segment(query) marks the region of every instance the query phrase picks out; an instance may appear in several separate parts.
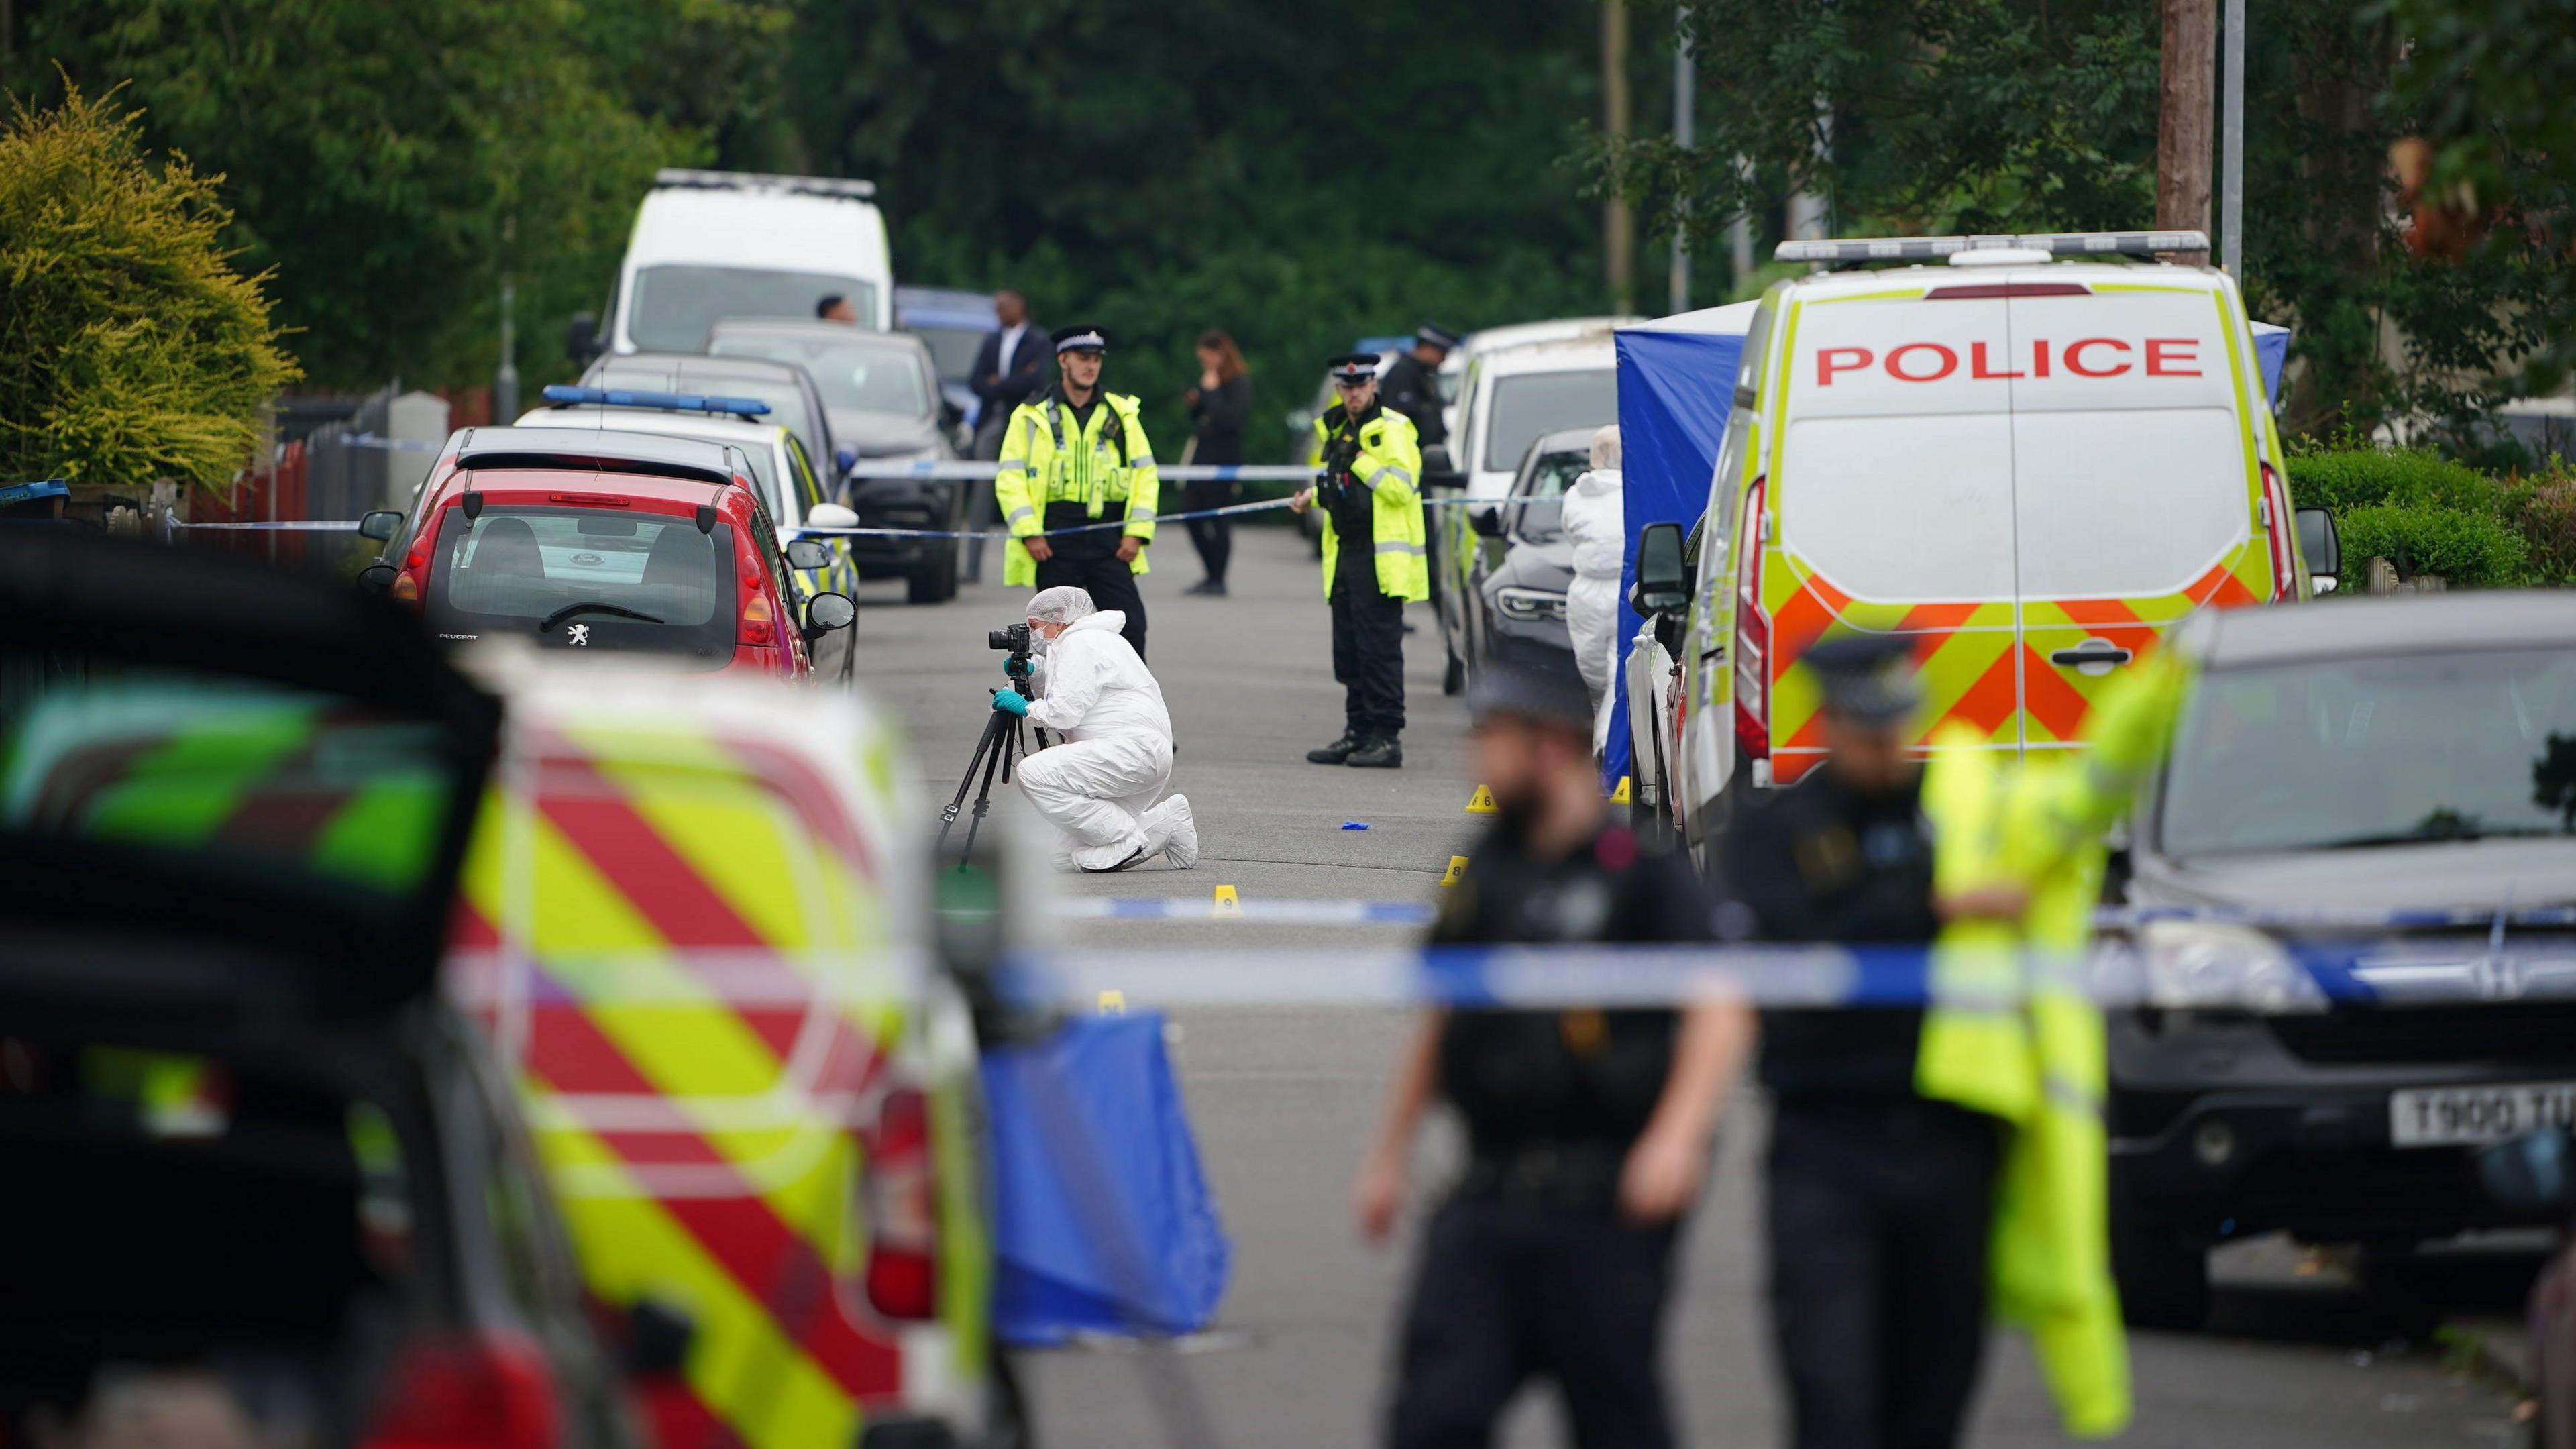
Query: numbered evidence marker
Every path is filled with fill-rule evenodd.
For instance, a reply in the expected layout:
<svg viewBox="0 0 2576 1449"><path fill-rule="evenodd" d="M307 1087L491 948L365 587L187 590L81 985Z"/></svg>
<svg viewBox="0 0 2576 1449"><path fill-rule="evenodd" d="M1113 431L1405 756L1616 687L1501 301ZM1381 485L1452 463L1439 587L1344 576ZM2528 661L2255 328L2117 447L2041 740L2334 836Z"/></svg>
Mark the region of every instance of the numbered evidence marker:
<svg viewBox="0 0 2576 1449"><path fill-rule="evenodd" d="M1218 884L1214 889L1211 911L1211 917L1241 917L1241 907L1236 887L1231 884Z"/></svg>
<svg viewBox="0 0 2576 1449"><path fill-rule="evenodd" d="M1490 791L1485 785L1479 783L1465 808L1465 813L1478 814L1496 813L1498 808Z"/></svg>
<svg viewBox="0 0 2576 1449"><path fill-rule="evenodd" d="M1610 804L1631 804L1631 778L1623 774L1614 790L1607 798Z"/></svg>
<svg viewBox="0 0 2576 1449"><path fill-rule="evenodd" d="M1454 886L1462 877L1468 862L1468 857L1461 855L1453 855L1449 860L1448 866L1439 883L1444 887Z"/></svg>
<svg viewBox="0 0 2576 1449"><path fill-rule="evenodd" d="M1126 1002L1121 990L1103 990L1098 994L1097 1007L1098 1014L1109 1016L1122 1016L1126 1014Z"/></svg>

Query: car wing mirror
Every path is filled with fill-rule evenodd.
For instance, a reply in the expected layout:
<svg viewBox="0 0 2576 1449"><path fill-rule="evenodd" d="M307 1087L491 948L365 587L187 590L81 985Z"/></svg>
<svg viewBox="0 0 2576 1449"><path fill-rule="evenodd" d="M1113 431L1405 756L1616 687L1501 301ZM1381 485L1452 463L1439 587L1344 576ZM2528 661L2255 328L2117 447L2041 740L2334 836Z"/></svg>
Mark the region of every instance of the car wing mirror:
<svg viewBox="0 0 2576 1449"><path fill-rule="evenodd" d="M356 577L359 587L367 592L379 595L387 594L399 575L399 570L392 564L377 562L362 568Z"/></svg>
<svg viewBox="0 0 2576 1449"><path fill-rule="evenodd" d="M1684 535L1679 523L1664 522L1648 525L1640 536L1634 570L1635 581L1631 595L1631 604L1641 616L1681 613L1690 603L1689 579L1684 558Z"/></svg>
<svg viewBox="0 0 2576 1449"><path fill-rule="evenodd" d="M2478 1176L2489 1197L2499 1205L2522 1210L2576 1207L2576 1151L2566 1130L2550 1128L2486 1146L2477 1153Z"/></svg>
<svg viewBox="0 0 2576 1449"><path fill-rule="evenodd" d="M1430 445L1422 449L1423 483L1425 487L1452 488L1464 488L1466 480L1457 469L1450 448L1444 443Z"/></svg>
<svg viewBox="0 0 2576 1449"><path fill-rule="evenodd" d="M598 331L598 320L595 314L588 312L574 313L567 323L565 337L565 348L568 358L577 366L586 367L599 354Z"/></svg>
<svg viewBox="0 0 2576 1449"><path fill-rule="evenodd" d="M842 504L822 503L807 510L804 522L808 527L822 529L843 529L859 527L860 520L855 511Z"/></svg>
<svg viewBox="0 0 2576 1449"><path fill-rule="evenodd" d="M833 560L833 553L829 545L817 539L799 538L788 543L784 550L786 561L793 569L810 570L829 567Z"/></svg>
<svg viewBox="0 0 2576 1449"><path fill-rule="evenodd" d="M2313 592L2320 594L2332 592L2340 580L2340 535L2331 512L2324 508L2297 508L2294 514L2301 551L2306 560Z"/></svg>
<svg viewBox="0 0 2576 1449"><path fill-rule="evenodd" d="M1494 505L1471 510L1470 524L1476 534L1484 538L1500 538L1504 532L1500 509Z"/></svg>
<svg viewBox="0 0 2576 1449"><path fill-rule="evenodd" d="M404 518L404 513L394 510L375 510L365 513L359 521L357 531L361 537L382 542L390 539Z"/></svg>
<svg viewBox="0 0 2576 1449"><path fill-rule="evenodd" d="M807 601L804 610L804 632L809 639L852 626L856 620L857 606L848 595L832 592L817 594Z"/></svg>

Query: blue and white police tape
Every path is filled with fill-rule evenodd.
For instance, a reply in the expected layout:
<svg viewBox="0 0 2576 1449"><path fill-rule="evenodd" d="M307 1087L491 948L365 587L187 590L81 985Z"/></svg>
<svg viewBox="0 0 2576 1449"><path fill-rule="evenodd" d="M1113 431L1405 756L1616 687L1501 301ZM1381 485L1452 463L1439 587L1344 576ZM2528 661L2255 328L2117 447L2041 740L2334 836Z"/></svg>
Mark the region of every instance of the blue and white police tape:
<svg viewBox="0 0 2576 1449"><path fill-rule="evenodd" d="M861 479L984 480L996 477L1000 469L999 462L986 460L889 459L885 460L861 459L844 472L842 476ZM1187 465L1156 466L1157 477L1163 481L1311 481L1319 470L1311 465Z"/></svg>
<svg viewBox="0 0 2576 1449"><path fill-rule="evenodd" d="M1030 535L1014 535L1005 530L943 530L866 526L839 528L800 526L800 537L876 537L982 539L1005 541L1015 538L1052 537L1108 530L1123 530L1132 520L1122 516L1085 524L1049 529ZM1223 516L1233 516L1291 508L1291 500L1283 498L1154 515L1156 525ZM1489 499L1425 499L1421 502L1426 509L1496 502ZM1311 477L1311 470L1300 470L1300 476Z"/></svg>
<svg viewBox="0 0 2576 1449"><path fill-rule="evenodd" d="M1420 927L1429 923L1434 913L1432 905L1413 901L1295 900L1214 901L1197 897L1155 898L1109 897L1060 900L1051 912L1057 919L1171 922L1221 920L1268 924Z"/></svg>
<svg viewBox="0 0 2576 1449"><path fill-rule="evenodd" d="M2234 926L2276 931L2399 932L2445 929L2576 929L2576 906L2491 909L2239 908L2200 906L2107 906L2096 911L2092 922L2098 931L2184 923ZM1051 913L1059 919L1177 922L1235 919L1256 923L1378 925L1426 924L1435 912L1430 903L1398 900L1328 899L1227 901L1222 907L1203 897L1101 897L1058 900ZM2576 945L2565 951L2568 972L2576 978Z"/></svg>

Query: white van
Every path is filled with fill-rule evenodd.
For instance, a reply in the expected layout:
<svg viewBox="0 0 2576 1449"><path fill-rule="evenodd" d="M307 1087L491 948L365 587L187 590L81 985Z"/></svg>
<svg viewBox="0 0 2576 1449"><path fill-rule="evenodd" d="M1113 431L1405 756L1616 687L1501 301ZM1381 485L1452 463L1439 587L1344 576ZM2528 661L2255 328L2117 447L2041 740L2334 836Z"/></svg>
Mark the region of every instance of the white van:
<svg viewBox="0 0 2576 1449"><path fill-rule="evenodd" d="M607 347L614 352L701 352L715 322L730 317L813 317L823 297L846 296L863 323L880 331L892 328L893 285L887 231L873 202L874 184L861 180L664 169L640 205L608 313Z"/></svg>
<svg viewBox="0 0 2576 1449"><path fill-rule="evenodd" d="M1468 366L1478 355L1536 343L1568 341L1607 333L1649 320L1639 315L1605 315L1588 317L1551 319L1482 329L1465 335L1459 346L1448 353L1438 371L1437 384L1443 402L1444 422L1452 439L1458 435L1461 418L1463 385Z"/></svg>
<svg viewBox="0 0 2576 1449"><path fill-rule="evenodd" d="M1664 775L1662 797L1686 839L1704 846L1728 791L1789 784L1821 760L1818 690L1797 658L1825 635L1892 633L1910 642L1927 699L1920 729L1965 722L1990 750L2072 749L2093 698L2194 608L2305 599L2313 591L2298 533L2326 520L2295 521L2247 318L2233 279L2215 270L2152 263L2158 253L2206 249L2196 233L2101 234L1783 243L1781 261L1931 263L1800 277L1773 285L1754 318L1686 592L1648 587L1652 542L1640 546L1640 595L1660 593L1688 616L1665 709L1639 712L1634 759Z"/></svg>
<svg viewBox="0 0 2576 1449"><path fill-rule="evenodd" d="M1615 349L1607 328L1564 339L1479 352L1468 365L1461 391L1459 425L1451 434L1451 462L1468 500L1500 500L1509 494L1525 454L1540 437L1570 429L1599 427L1617 421ZM1444 692L1458 693L1482 662L1483 643L1474 626L1475 553L1483 545L1473 531L1465 507L1437 509L1431 525L1433 594L1446 652ZM1500 543L1492 543L1493 563L1499 564Z"/></svg>

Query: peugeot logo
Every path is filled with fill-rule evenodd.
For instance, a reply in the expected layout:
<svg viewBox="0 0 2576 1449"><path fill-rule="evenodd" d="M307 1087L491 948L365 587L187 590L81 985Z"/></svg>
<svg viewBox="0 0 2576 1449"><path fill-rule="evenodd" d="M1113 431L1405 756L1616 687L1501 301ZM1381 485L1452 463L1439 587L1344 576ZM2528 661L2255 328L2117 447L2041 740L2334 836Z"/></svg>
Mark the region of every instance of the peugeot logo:
<svg viewBox="0 0 2576 1449"><path fill-rule="evenodd" d="M590 625L582 623L573 623L568 628L568 643L577 646L585 646L589 643Z"/></svg>

